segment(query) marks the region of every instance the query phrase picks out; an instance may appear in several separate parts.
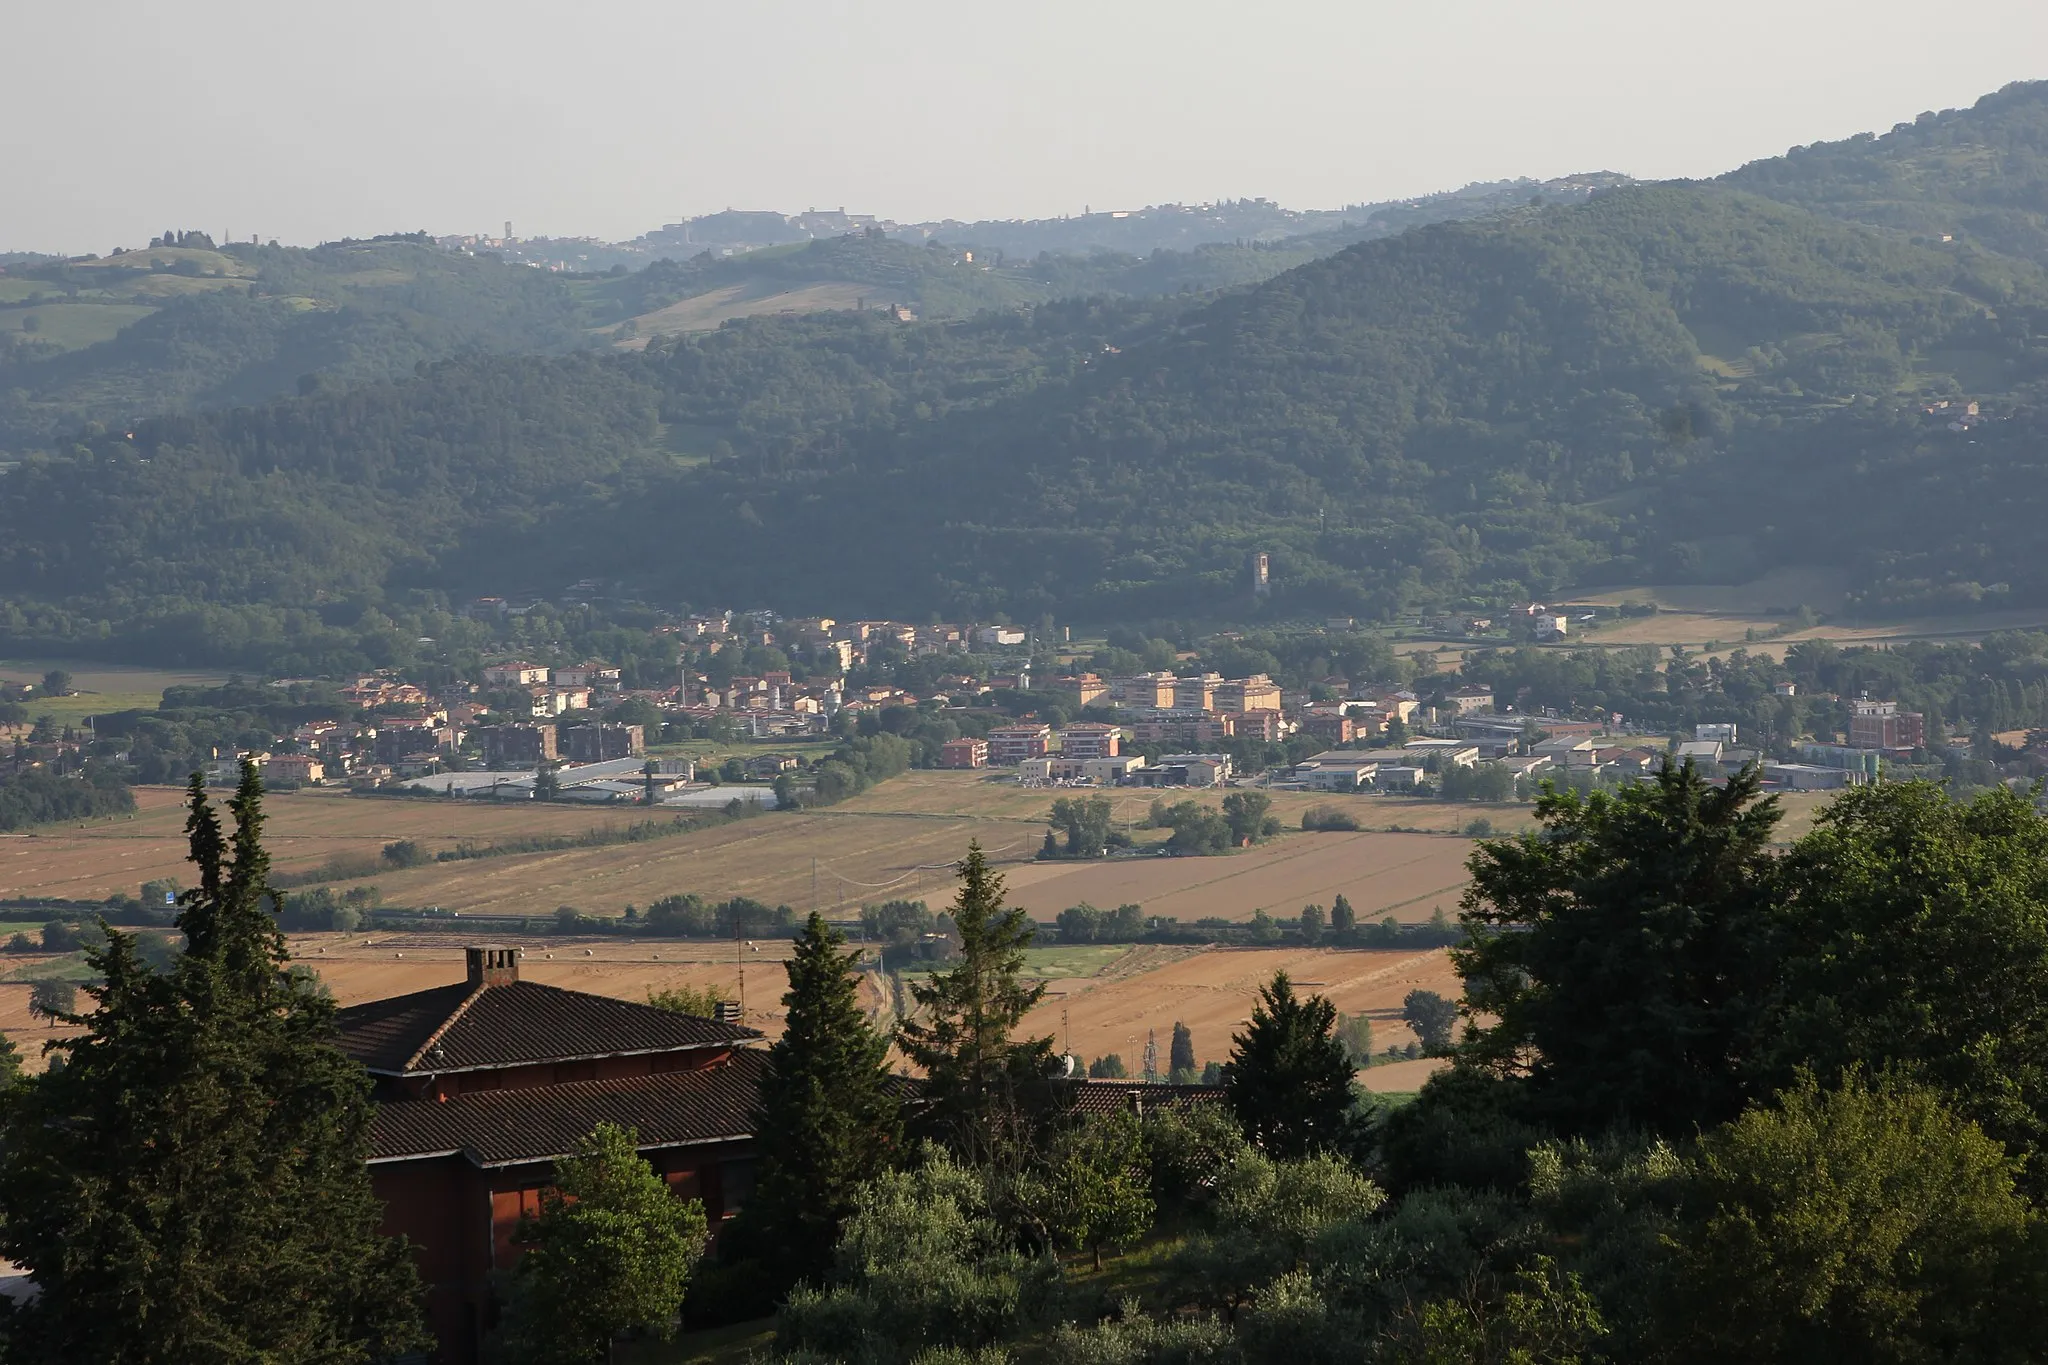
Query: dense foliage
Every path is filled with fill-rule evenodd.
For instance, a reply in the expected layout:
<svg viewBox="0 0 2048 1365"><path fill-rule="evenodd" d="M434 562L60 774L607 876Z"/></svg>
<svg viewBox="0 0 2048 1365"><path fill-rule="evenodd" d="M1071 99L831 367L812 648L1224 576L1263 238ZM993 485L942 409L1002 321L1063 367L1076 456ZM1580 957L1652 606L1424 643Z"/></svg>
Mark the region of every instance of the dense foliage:
<svg viewBox="0 0 2048 1365"><path fill-rule="evenodd" d="M186 244L14 268L0 305L37 325L0 332L0 455L35 449L88 423L107 428L166 411L262 402L293 392L408 375L419 365L458 355L564 351L584 344L582 306L558 277L442 250L416 237L335 243L311 249L212 244L187 233Z"/></svg>
<svg viewBox="0 0 2048 1365"><path fill-rule="evenodd" d="M1021 1039L1014 1036L1025 1014L1044 996L1045 985L1022 980L1023 954L1035 931L1022 909L1004 906L1004 878L991 870L978 844L972 844L959 868L961 884L949 913L960 944L956 961L910 988L918 1012L899 1026L896 1045L925 1078L916 1115L919 1125L971 1160L987 1160L998 1151L1013 1150L1024 1138L1051 1065L1049 1038Z"/></svg>
<svg viewBox="0 0 2048 1365"><path fill-rule="evenodd" d="M227 836L201 785L193 783L188 827L197 886L179 899L185 951L162 971L144 964L134 938L114 930L87 956L101 983L86 988L97 1007L77 1022L81 1032L52 1044L63 1063L11 1092L0 1159L1 1248L32 1276L40 1292L0 1317L9 1360L166 1362L207 1359L335 1364L395 1354L419 1344L419 1285L408 1247L376 1233L383 1213L368 1184L369 1080L358 1065L331 1046L334 1002L284 970L288 954L268 904L260 788L250 767L231 806L236 828Z"/></svg>
<svg viewBox="0 0 2048 1365"><path fill-rule="evenodd" d="M1721 178L1725 183L1809 208L1946 243L1954 240L2048 264L2048 102L2041 82L2012 84L1965 109L1925 113L1880 135L1865 133L1840 141L1792 148L1785 156L1751 163Z"/></svg>
<svg viewBox="0 0 2048 1365"><path fill-rule="evenodd" d="M859 1004L853 962L858 955L843 951L843 938L814 913L808 918L786 967L790 987L782 999L787 1011L783 1034L771 1047L756 1122L761 1175L732 1235L743 1252L772 1267L779 1288L822 1274L860 1185L879 1176L899 1154L899 1098L887 1066L889 1039L871 1027Z"/></svg>
<svg viewBox="0 0 2048 1365"><path fill-rule="evenodd" d="M1481 847L1467 909L1468 1038L1448 1040L1450 1001L1417 990L1403 1008L1409 1023L1455 1057L1412 1104L1389 1112L1348 1091L1356 1027L1276 980L1226 1068L1227 1107L1211 1103L1049 1123L967 1161L932 1148L862 1190L823 1282L790 1295L777 1325L785 1359L1143 1362L1390 1364L1510 1361L2039 1361L2038 1303L2048 1281L2048 1221L2040 1212L2034 1061L2047 819L2003 789L1961 804L1913 783L1848 792L1789 851L1772 842L1777 815L1745 779L1716 790L1683 769L1617 796L1549 798L1537 832ZM1095 1275L1104 1255L1130 1243L1150 1248L1121 1274Z"/></svg>
<svg viewBox="0 0 2048 1365"><path fill-rule="evenodd" d="M524 1365L595 1365L612 1360L613 1337L631 1327L661 1339L671 1335L692 1271L702 1253L709 1226L701 1202L679 1200L638 1151L633 1131L602 1122L574 1151L556 1162L554 1185L542 1193L540 1214L522 1220L514 1238L524 1249L512 1271L499 1344L504 1359Z"/></svg>
<svg viewBox="0 0 2048 1365"><path fill-rule="evenodd" d="M0 831L12 831L32 825L132 812L135 808L134 796L121 780L118 770L102 765L88 764L83 772L63 776L39 769L26 769L0 779Z"/></svg>

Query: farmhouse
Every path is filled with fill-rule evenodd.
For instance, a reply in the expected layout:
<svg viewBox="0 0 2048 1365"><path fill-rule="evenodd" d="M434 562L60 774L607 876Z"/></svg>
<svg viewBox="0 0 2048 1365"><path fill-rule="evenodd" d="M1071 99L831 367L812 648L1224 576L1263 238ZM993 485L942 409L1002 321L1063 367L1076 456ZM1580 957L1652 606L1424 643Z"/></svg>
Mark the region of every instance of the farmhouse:
<svg viewBox="0 0 2048 1365"><path fill-rule="evenodd" d="M492 1316L490 1279L517 1259L511 1239L521 1214L538 1212L540 1194L553 1179L553 1164L602 1121L634 1128L642 1151L678 1197L702 1199L714 1229L735 1213L752 1186L751 1127L764 1053L740 1045L761 1035L738 1025L676 1014L640 1004L521 981L516 948L468 947L466 980L340 1011L337 1045L371 1072L376 1102L370 1163L373 1189L386 1205L385 1232L407 1236L417 1251L440 1362L463 1365L476 1360Z"/></svg>
<svg viewBox="0 0 2048 1365"><path fill-rule="evenodd" d="M554 1176L554 1163L604 1121L635 1130L640 1151L678 1199L701 1199L715 1236L751 1193L754 1177L753 1128L767 1053L746 1045L762 1035L739 1025L520 980L518 949L478 945L466 949L466 980L341 1010L337 1046L371 1073L375 1103L370 1170L373 1192L385 1203L384 1233L409 1238L426 1284L437 1365L474 1365L495 1319L492 1278L514 1266L521 1250L511 1241L522 1215L537 1213ZM1187 1107L1220 1099L1221 1088L1075 1080L1052 1083L1051 1102L1084 1113Z"/></svg>

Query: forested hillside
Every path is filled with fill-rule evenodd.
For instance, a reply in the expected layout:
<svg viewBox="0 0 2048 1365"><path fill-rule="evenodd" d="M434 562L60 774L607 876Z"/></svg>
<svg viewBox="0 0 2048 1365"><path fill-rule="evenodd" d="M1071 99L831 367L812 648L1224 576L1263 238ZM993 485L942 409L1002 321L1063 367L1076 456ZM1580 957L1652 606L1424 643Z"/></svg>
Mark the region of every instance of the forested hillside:
<svg viewBox="0 0 2048 1365"><path fill-rule="evenodd" d="M756 320L622 355L447 362L416 378L215 415L157 420L24 465L0 483L0 579L14 632L40 639L135 632L160 643L203 629L237 639L293 630L288 607L335 626L384 593L548 592L589 577L650 601L740 600L841 612L1059 611L1073 617L1252 611L1240 574L1250 548L1276 554L1277 609L1381 614L1472 594L1546 593L1576 581L1740 575L1827 544L1859 569L1869 602L2021 599L2048 589L2021 539L1983 537L1987 520L2027 525L2031 421L1961 437L1905 411L1911 392L1955 390L1958 356L2022 394L2048 371L2048 279L2035 266L1965 247L1919 245L1717 187L1632 187L1593 200L1369 242L1224 299L1051 305L947 326L896 324L875 313ZM1913 502L1891 496L1938 447L1954 456ZM1985 499L1984 483L2019 476L2021 497Z"/></svg>
<svg viewBox="0 0 2048 1365"><path fill-rule="evenodd" d="M1832 215L1905 232L1933 242L1965 242L2048 265L2048 81L2012 84L1965 109L1925 114L1880 136L1866 133L1845 140L1794 148L1785 156L1751 163L1721 178L1723 183Z"/></svg>
<svg viewBox="0 0 2048 1365"><path fill-rule="evenodd" d="M1267 245L1255 243L1205 245L1188 251L1161 250L1144 257L1105 252L1088 255L1044 255L1024 261L935 243L920 246L871 232L722 257L705 253L680 261L663 260L631 275L589 286L589 297L606 312L626 315L612 337L621 344L638 344L657 336L709 330L732 318L768 312L812 312L907 305L923 320L961 320L985 310L1010 310L1073 297L1136 297L1213 292L1266 280L1290 268L1341 249L1355 238L1332 233Z"/></svg>
<svg viewBox="0 0 2048 1365"><path fill-rule="evenodd" d="M188 243L12 267L0 282L0 456L36 447L89 423L123 425L154 413L266 401L311 385L339 386L409 374L419 363L460 355L561 352L588 343L581 304L558 276L449 252L413 238L338 243L307 250L239 244L217 247L202 234L164 234Z"/></svg>
<svg viewBox="0 0 2048 1365"><path fill-rule="evenodd" d="M940 242L916 243L874 232L831 236L727 256L685 248L634 272L621 265L604 275L559 273L445 249L417 234L302 249L215 243L202 232L167 232L147 248L68 260L22 254L0 266L0 460L70 439L89 425L124 428L149 415L219 408L409 375L423 362L475 355L559 354L575 349L642 345L651 337L712 329L731 318L909 305L926 320L953 320L1070 297L1130 297L1211 292L1252 284L1352 244L1426 222L1485 216L1535 195L1581 197L1615 177L1580 177L1564 182L1480 186L1397 205L1374 206L1354 225L1337 216L1315 232L1273 241L1214 242L1138 255L1103 250L1024 257Z"/></svg>
<svg viewBox="0 0 2048 1365"><path fill-rule="evenodd" d="M1964 236L1948 241L1852 222L1715 184L1640 185L1358 244L1231 294L1106 298L1116 272L1170 286L1172 260L969 261L964 253L858 237L585 282L583 314L652 310L745 268L794 280L870 273L878 290L952 287L961 308L1002 289L1098 290L1094 299L981 309L967 321L902 323L879 311L757 317L704 334L636 338L643 350L438 362L409 377L97 434L0 477L0 628L17 641L248 661L279 639L345 628L378 600L415 594L551 594L588 579L617 599L904 615L1056 612L1078 620L1342 613L1365 617L1623 581L1738 582L1781 563L1848 567L1852 601L1874 611L2044 602L2042 422L2034 408L2048 374L2048 271ZM1253 602L1242 569L1252 549L1273 554L1273 600ZM1936 161L1921 167L1929 201L1962 196ZM1984 405L1967 425L1921 409L1948 397ZM2002 129L2028 90L1979 106ZM505 307L544 328L569 313ZM1937 121L1962 140L1978 111Z"/></svg>

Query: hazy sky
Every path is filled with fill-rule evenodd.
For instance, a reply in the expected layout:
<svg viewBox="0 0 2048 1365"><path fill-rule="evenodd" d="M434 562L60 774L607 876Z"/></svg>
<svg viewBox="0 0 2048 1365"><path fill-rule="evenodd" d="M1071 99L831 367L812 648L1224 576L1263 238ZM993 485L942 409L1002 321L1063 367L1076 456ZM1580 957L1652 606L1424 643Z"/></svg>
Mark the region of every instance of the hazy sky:
<svg viewBox="0 0 2048 1365"><path fill-rule="evenodd" d="M1886 128L1921 111L1962 105L2011 80L2048 77L2048 2L2034 0L1723 0L1712 6L1649 0L1014 0L1009 4L809 0L500 0L325 3L284 0L0 0L0 249L103 251L176 227L309 242L389 230L478 231L628 237L684 215L726 208L844 207L898 218L1043 216L1156 202L1264 195L1303 208L1398 197L1484 179L1608 169L1649 177L1710 174L1797 143Z"/></svg>

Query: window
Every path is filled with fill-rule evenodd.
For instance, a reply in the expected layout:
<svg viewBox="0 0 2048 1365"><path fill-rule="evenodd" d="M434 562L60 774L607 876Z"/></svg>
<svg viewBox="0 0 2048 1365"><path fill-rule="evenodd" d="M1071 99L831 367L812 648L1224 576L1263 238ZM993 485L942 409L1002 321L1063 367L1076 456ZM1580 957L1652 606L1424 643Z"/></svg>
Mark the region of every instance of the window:
<svg viewBox="0 0 2048 1365"><path fill-rule="evenodd" d="M739 1211L751 1195L755 1181L755 1165L751 1158L725 1162L720 1169L722 1202L721 1216L730 1217Z"/></svg>
<svg viewBox="0 0 2048 1365"><path fill-rule="evenodd" d="M549 1187L537 1185L514 1190L494 1191L491 1195L491 1215L493 1250L492 1266L497 1269L511 1269L523 1251L512 1242L522 1217L538 1217L541 1211L542 1194Z"/></svg>

